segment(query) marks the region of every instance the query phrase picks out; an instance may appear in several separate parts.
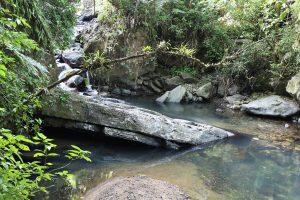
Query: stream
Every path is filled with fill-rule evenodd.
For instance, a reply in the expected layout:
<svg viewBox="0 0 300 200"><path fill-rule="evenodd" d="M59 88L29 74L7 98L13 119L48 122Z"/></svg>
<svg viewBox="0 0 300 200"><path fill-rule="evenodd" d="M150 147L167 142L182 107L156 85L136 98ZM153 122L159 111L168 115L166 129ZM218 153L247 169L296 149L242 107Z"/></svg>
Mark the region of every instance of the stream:
<svg viewBox="0 0 300 200"><path fill-rule="evenodd" d="M51 187L48 199L67 199L67 196L78 196L100 183L117 176L131 176L139 174L146 175L152 178L166 181L177 185L189 194L192 199L207 199L211 200L224 199L300 199L300 151L288 150L277 142L267 140L278 135L296 135L300 133L299 127L291 124L287 129L284 121L259 118L237 113L233 114L229 111L217 112L214 104L158 104L149 99L137 98L135 99L124 99L130 104L157 111L171 117L205 123L229 130L238 134L227 140L205 146L183 149L179 151L156 148L108 138L88 137L82 134L62 131L58 131L48 134L54 134L55 142L59 147L60 152L65 151L71 143L92 152L92 163L87 163L83 161L76 161L67 168L74 174L73 187L63 187L64 183L58 181L55 183L56 187ZM58 164L68 162L62 158L54 160Z"/></svg>

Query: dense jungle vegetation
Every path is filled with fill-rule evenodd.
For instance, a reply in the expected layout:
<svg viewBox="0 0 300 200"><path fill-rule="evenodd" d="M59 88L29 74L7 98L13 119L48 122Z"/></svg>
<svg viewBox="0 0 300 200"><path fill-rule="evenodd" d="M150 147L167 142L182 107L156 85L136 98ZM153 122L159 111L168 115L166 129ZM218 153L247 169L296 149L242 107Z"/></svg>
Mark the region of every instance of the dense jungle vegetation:
<svg viewBox="0 0 300 200"><path fill-rule="evenodd" d="M166 41L180 52L191 57L197 58L206 63L213 63L222 62L215 70L222 76L225 82L242 82L250 91L269 91L282 93L288 79L300 70L300 1L286 0L236 0L232 1L216 0L109 0L118 10L112 9L107 3L105 13L99 13L99 18L108 21L113 24L121 18L126 21L126 26L122 29L146 28L150 40L149 46L153 47L161 41ZM0 135L0 199L29 199L39 191L48 192L40 183L45 180L51 180L57 176L70 177L67 171L56 170L52 163L47 162L47 157L58 156L50 151L57 146L43 134L41 128L42 121L34 115L42 105L38 97L32 95L37 90L49 84L49 70L56 64L53 60L53 50L67 47L72 37L72 29L76 23L76 1L66 0L2 0L0 4ZM82 150L78 146L74 146L65 154L71 161L75 159L83 159L90 161L87 156L89 152ZM34 155L36 161L27 162L22 159L22 152L30 152L33 146L40 146L44 148L36 150ZM181 69L195 74L192 67Z"/></svg>

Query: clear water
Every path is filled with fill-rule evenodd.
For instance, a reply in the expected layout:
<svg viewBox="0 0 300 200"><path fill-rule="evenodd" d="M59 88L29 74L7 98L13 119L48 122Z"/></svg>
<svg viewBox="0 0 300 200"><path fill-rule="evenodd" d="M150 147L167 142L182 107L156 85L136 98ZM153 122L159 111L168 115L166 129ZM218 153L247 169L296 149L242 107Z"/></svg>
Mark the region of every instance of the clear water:
<svg viewBox="0 0 300 200"><path fill-rule="evenodd" d="M85 191L106 180L118 176L130 176L138 174L142 174L178 185L190 195L192 199L290 199L300 199L300 153L295 151L287 151L271 143L256 139L257 136L275 131L282 131L286 134L300 134L296 126L285 131L284 122L261 119L241 115L228 117L226 113L217 113L214 106L206 104L200 105L159 105L145 99L127 100L132 104L158 111L172 117L188 119L194 121L203 122L232 130L235 132L246 133L209 146L195 147L178 151L159 149L117 140L103 139L89 139L82 137L60 137L56 139L61 151L65 150L69 144L75 144L92 152L92 164L79 161L72 164L69 168L75 175L76 187L72 192L78 194L84 194ZM61 200L67 198L61 193L68 193L57 186L49 195ZM55 162L64 163L63 159Z"/></svg>

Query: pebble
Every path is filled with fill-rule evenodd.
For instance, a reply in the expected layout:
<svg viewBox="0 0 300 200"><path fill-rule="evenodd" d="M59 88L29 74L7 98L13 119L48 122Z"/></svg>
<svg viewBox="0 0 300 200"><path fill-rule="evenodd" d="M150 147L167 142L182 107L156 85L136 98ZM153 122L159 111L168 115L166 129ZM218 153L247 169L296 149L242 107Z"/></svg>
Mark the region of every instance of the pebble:
<svg viewBox="0 0 300 200"><path fill-rule="evenodd" d="M217 108L216 111L217 112L223 113L225 111L223 109L219 108Z"/></svg>
<svg viewBox="0 0 300 200"><path fill-rule="evenodd" d="M285 125L285 128L289 128L290 126L287 122Z"/></svg>

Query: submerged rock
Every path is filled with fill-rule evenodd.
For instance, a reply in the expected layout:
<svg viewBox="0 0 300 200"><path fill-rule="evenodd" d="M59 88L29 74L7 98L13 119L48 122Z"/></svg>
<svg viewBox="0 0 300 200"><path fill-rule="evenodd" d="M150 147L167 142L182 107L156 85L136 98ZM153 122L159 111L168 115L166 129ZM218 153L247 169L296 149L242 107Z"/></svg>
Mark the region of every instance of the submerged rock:
<svg viewBox="0 0 300 200"><path fill-rule="evenodd" d="M300 72L293 77L292 78L288 83L286 89L286 91L294 97L295 97L297 101L300 101Z"/></svg>
<svg viewBox="0 0 300 200"><path fill-rule="evenodd" d="M132 132L141 135L161 139L162 143L166 143L167 141L174 142L178 144L183 144L198 145L226 138L232 135L230 132L208 125L184 120L170 118L156 112L150 110L144 109L126 104L119 100L107 98L82 96L74 93L70 93L57 90L51 96L47 96L43 102L42 115L46 118L54 118L67 120L117 129L125 134L128 132ZM65 103L60 100L61 95L68 96L68 100ZM121 134L111 134L112 137L120 137ZM121 137L128 140L133 140L128 137ZM140 140L138 139L134 139L135 142Z"/></svg>
<svg viewBox="0 0 300 200"><path fill-rule="evenodd" d="M291 100L287 98L284 98L280 96L276 95L271 95L273 96L270 96L253 101L247 104L242 104L242 109L248 112L253 114L266 116L281 117L288 117L293 115L299 112L300 111L299 106L296 102Z"/></svg>
<svg viewBox="0 0 300 200"><path fill-rule="evenodd" d="M89 191L87 193L83 198L85 200L126 200L124 199L141 200L159 199L168 200L190 200L189 196L177 186L163 181L152 179L148 177L139 175L140 176L128 177L118 177L101 184Z"/></svg>

